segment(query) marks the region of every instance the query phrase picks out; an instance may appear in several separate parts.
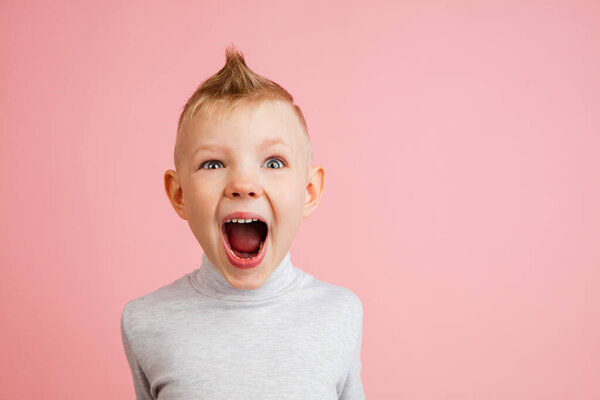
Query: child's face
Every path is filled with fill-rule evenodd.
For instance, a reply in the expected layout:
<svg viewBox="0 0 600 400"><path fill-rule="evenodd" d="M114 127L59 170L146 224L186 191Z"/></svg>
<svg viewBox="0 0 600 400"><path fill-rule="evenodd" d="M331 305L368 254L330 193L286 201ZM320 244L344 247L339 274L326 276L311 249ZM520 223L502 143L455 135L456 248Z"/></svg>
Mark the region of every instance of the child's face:
<svg viewBox="0 0 600 400"><path fill-rule="evenodd" d="M265 101L260 103L238 106L220 120L216 118L199 118L186 126L186 147L180 168L177 172L170 170L165 173L165 188L175 209L181 217L187 220L194 234L210 261L220 270L231 285L239 289L255 289L262 286L287 253L297 232L302 219L312 214L320 199L323 185L323 169L319 165L308 169L302 127L291 106L287 103L276 101ZM240 268L233 263L223 227L227 216L235 212L250 212L258 215L266 224L268 229L264 245L262 261L252 268Z"/></svg>

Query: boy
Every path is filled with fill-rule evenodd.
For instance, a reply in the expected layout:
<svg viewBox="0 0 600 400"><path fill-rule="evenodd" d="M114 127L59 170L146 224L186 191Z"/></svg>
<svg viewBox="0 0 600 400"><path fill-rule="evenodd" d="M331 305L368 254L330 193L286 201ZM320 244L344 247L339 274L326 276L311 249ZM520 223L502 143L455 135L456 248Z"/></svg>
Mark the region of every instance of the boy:
<svg viewBox="0 0 600 400"><path fill-rule="evenodd" d="M317 279L291 264L289 249L302 220L314 212L322 196L324 171L321 166L312 166L312 152L304 117L288 92L277 84L251 71L238 51L228 47L225 67L201 85L188 101L180 117L175 148L175 170L166 171L164 177L165 192L177 214L186 220L203 250L201 267L171 283L126 304L122 313L121 329L124 348L133 376L137 399L233 400L242 399L365 399L361 380L362 302L352 291Z"/></svg>

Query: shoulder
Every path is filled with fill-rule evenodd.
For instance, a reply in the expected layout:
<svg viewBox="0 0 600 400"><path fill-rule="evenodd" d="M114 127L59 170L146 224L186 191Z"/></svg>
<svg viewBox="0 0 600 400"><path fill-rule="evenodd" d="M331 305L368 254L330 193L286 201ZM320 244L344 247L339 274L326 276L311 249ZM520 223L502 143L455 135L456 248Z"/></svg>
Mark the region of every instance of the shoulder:
<svg viewBox="0 0 600 400"><path fill-rule="evenodd" d="M128 331L141 324L147 325L149 321L159 319L167 315L169 310L173 310L186 304L186 300L191 294L188 273L172 282L162 286L146 294L128 301L123 308L121 318L121 323L124 330Z"/></svg>
<svg viewBox="0 0 600 400"><path fill-rule="evenodd" d="M301 290L317 308L325 307L329 309L333 312L337 312L356 320L362 320L363 312L363 304L359 296L352 290L343 286L320 280L315 277L311 274L305 272L307 276L305 278Z"/></svg>
<svg viewBox="0 0 600 400"><path fill-rule="evenodd" d="M320 332L329 332L332 343L337 343L345 349L342 354L350 354L355 346L361 339L363 320L363 304L359 295L349 288L320 280L308 273L300 289L303 307L310 315L309 319L319 326Z"/></svg>

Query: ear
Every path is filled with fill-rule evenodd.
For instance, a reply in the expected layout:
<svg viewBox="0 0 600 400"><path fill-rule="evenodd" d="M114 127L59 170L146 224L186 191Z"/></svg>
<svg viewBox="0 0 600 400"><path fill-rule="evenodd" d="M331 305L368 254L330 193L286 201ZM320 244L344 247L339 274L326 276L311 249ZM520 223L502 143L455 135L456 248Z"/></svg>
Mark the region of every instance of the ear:
<svg viewBox="0 0 600 400"><path fill-rule="evenodd" d="M324 171L323 167L319 165L316 165L311 168L309 175L308 183L306 189L306 200L304 206L303 219L311 215L317 207L320 201L322 195L324 182Z"/></svg>
<svg viewBox="0 0 600 400"><path fill-rule="evenodd" d="M169 200L177 213L182 219L187 220L184 205L183 193L181 185L176 171L172 170L167 170L164 175L164 187Z"/></svg>

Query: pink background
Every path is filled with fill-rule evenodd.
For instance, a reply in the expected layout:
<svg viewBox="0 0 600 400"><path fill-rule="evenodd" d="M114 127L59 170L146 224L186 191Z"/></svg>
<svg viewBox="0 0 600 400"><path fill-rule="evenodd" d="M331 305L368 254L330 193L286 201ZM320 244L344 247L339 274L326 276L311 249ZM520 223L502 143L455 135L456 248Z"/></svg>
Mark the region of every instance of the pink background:
<svg viewBox="0 0 600 400"><path fill-rule="evenodd" d="M163 192L162 173L170 167L179 111L198 84L223 66L225 45L232 42L245 53L249 67L287 87L305 112L314 146L315 162L325 166L325 193L319 209L302 226L290 253L294 264L321 279L352 289L364 303L363 382L368 399L599 399L600 395L600 12L599 2L509 1L320 2L238 1L211 2L117 1L56 2L4 1L0 4L0 164L1 182L0 385L4 399L134 399L132 380L120 339L120 314L125 303L174 280L200 266L201 250L185 221L176 216Z"/></svg>

